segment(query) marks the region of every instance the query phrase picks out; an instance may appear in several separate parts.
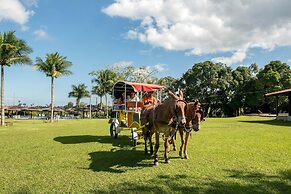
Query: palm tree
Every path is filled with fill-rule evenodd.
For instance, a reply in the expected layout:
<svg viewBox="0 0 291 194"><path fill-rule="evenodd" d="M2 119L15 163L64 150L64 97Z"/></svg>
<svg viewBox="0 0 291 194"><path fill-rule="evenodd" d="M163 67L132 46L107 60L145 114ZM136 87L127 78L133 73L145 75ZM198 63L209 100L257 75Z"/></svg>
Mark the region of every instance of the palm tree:
<svg viewBox="0 0 291 194"><path fill-rule="evenodd" d="M20 39L19 39L13 34L15 33L11 31L9 32L0 33L0 54L1 76L1 126L4 126L5 122L4 98L4 68L5 66L10 67L11 65L20 64L32 64L32 61L28 55L32 52L32 49L28 46L24 40Z"/></svg>
<svg viewBox="0 0 291 194"><path fill-rule="evenodd" d="M114 71L107 69L103 70L101 70L92 72L89 74L96 77L92 79L92 82L95 82L100 89L101 90L102 90L105 95L106 105L106 116L108 119L108 107L107 94L111 93L112 92L112 88L114 84L117 81L118 77L118 76Z"/></svg>
<svg viewBox="0 0 291 194"><path fill-rule="evenodd" d="M100 100L100 104L102 108L102 98L105 94L104 91L100 86L96 85L97 86L93 86L92 89L91 93L96 95L97 96L96 99L96 106L98 106L98 101L97 100L99 96Z"/></svg>
<svg viewBox="0 0 291 194"><path fill-rule="evenodd" d="M53 122L53 118L54 100L54 79L60 77L64 75L69 75L73 73L68 69L68 68L72 66L72 64L70 61L66 60L66 57L62 56L57 52L49 54L48 55L47 53L45 61L38 57L36 58L36 62L35 66L37 70L42 72L46 74L47 77L51 77L51 110L50 121Z"/></svg>
<svg viewBox="0 0 291 194"><path fill-rule="evenodd" d="M96 95L97 96L96 99L96 117L98 113L98 96L100 99L100 107L102 110L102 98L105 94L104 91L100 86L96 85L97 86L93 86L92 89L91 93Z"/></svg>
<svg viewBox="0 0 291 194"><path fill-rule="evenodd" d="M80 102L81 98L88 97L90 97L90 93L87 89L86 91L87 86L84 84L79 84L78 86L74 85L72 85L72 90L73 91L69 92L69 96L67 97L75 97L76 99L76 107L80 107Z"/></svg>

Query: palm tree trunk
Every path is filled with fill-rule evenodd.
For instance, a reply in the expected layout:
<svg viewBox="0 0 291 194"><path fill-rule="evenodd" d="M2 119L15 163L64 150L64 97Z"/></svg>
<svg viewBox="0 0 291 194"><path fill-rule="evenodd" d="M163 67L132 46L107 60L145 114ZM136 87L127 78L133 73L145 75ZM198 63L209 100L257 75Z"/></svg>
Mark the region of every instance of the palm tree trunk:
<svg viewBox="0 0 291 194"><path fill-rule="evenodd" d="M53 122L54 113L53 109L54 111L54 77L51 77L51 109L50 122Z"/></svg>
<svg viewBox="0 0 291 194"><path fill-rule="evenodd" d="M5 116L4 101L4 65L1 65L1 126L4 126L5 124Z"/></svg>
<svg viewBox="0 0 291 194"><path fill-rule="evenodd" d="M107 94L105 94L105 98L106 102L105 101L106 107L106 118L108 118L108 105L107 98Z"/></svg>
<svg viewBox="0 0 291 194"><path fill-rule="evenodd" d="M79 108L80 106L80 98L77 98L76 101L76 107Z"/></svg>
<svg viewBox="0 0 291 194"><path fill-rule="evenodd" d="M102 115L103 116L104 116L103 111L103 96L100 96L100 111L101 109L100 113L100 117ZM103 114L101 114L101 113L102 113Z"/></svg>
<svg viewBox="0 0 291 194"><path fill-rule="evenodd" d="M100 96L100 110L103 110L103 106L102 97L104 96Z"/></svg>
<svg viewBox="0 0 291 194"><path fill-rule="evenodd" d="M96 115L95 115L97 119L98 111L98 94L96 97Z"/></svg>

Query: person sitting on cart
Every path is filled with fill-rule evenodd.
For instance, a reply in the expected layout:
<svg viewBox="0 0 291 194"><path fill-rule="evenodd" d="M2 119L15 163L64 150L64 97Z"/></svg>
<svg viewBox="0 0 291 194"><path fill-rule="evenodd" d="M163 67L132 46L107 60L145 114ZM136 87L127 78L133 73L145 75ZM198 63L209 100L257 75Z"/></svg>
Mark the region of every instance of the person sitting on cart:
<svg viewBox="0 0 291 194"><path fill-rule="evenodd" d="M135 92L131 92L130 94L130 98L127 100L136 102L140 101L139 97L137 96Z"/></svg>
<svg viewBox="0 0 291 194"><path fill-rule="evenodd" d="M153 96L153 92L148 92L143 99L144 105L155 105L157 102L156 98Z"/></svg>
<svg viewBox="0 0 291 194"><path fill-rule="evenodd" d="M125 94L124 91L118 100L118 104L124 104L125 102Z"/></svg>
<svg viewBox="0 0 291 194"><path fill-rule="evenodd" d="M123 92L120 97L117 101L117 110L121 110L125 109L125 93Z"/></svg>

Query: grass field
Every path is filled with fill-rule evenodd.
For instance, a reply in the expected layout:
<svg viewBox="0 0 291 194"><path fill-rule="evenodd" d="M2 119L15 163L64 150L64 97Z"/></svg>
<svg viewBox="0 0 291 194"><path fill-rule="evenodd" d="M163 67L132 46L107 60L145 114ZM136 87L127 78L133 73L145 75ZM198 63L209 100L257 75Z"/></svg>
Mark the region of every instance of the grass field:
<svg viewBox="0 0 291 194"><path fill-rule="evenodd" d="M118 139L110 139L109 134L109 126L106 120L72 120L60 121L52 124L41 121L14 121L14 126L0 128L0 193L233 193L291 193L291 122L282 122L276 121L271 118L247 117L237 117L239 118L208 119L203 123L201 131L193 134L190 143L188 152L190 159L186 160L180 158L177 151L170 151L171 164L165 164L163 158L163 146L161 146L159 154L160 166L153 166L153 158L144 154L142 140L135 148L131 147L130 131L122 131ZM176 144L180 145L180 140L178 136Z"/></svg>

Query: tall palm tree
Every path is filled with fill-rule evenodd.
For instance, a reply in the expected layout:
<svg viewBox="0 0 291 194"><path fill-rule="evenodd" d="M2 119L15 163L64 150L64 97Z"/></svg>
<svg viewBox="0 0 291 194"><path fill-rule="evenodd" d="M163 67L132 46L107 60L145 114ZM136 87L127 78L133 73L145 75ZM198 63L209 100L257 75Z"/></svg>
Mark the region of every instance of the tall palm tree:
<svg viewBox="0 0 291 194"><path fill-rule="evenodd" d="M97 95L96 100L96 107L98 106L98 102L97 100L99 96L100 100L100 107L102 107L102 98L105 94L103 89L98 85L94 86L93 85L91 93Z"/></svg>
<svg viewBox="0 0 291 194"><path fill-rule="evenodd" d="M74 85L72 85L72 91L70 92L69 93L68 97L75 97L76 99L76 107L80 107L80 100L85 97L90 97L90 93L87 89L87 86L84 84L79 84L78 86Z"/></svg>
<svg viewBox="0 0 291 194"><path fill-rule="evenodd" d="M62 56L57 52L54 53L48 54L47 54L44 61L38 57L36 58L36 62L35 66L37 70L42 72L46 74L47 77L51 77L51 108L50 121L53 122L53 118L54 114L53 112L54 108L54 79L60 77L64 75L69 75L73 73L68 69L73 65L70 61L66 60L66 57Z"/></svg>
<svg viewBox="0 0 291 194"><path fill-rule="evenodd" d="M7 32L1 33L0 31L0 54L1 76L1 126L4 126L5 122L4 98L4 68L5 66L10 67L11 65L20 64L32 64L32 61L28 55L32 52L32 49L28 46L24 40L20 39L19 39L13 34L15 33L11 31L6 33Z"/></svg>
<svg viewBox="0 0 291 194"><path fill-rule="evenodd" d="M95 78L91 79L93 80L91 81L96 83L98 87L100 87L103 91L105 95L106 111L106 116L108 119L108 105L107 94L111 93L112 92L112 88L115 82L117 81L118 77L117 73L114 72L114 71L107 69L103 70L101 70L92 72L89 74L95 77Z"/></svg>

